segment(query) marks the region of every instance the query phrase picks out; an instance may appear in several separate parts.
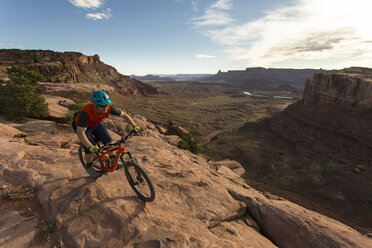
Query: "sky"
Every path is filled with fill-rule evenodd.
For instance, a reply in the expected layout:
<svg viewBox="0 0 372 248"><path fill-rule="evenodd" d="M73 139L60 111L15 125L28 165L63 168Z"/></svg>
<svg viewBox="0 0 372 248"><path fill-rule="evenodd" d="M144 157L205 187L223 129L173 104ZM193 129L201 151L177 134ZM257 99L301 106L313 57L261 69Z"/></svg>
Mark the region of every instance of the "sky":
<svg viewBox="0 0 372 248"><path fill-rule="evenodd" d="M243 70L247 67L337 69L353 66L372 67L372 1L368 0L205 0L0 0L0 48L41 49L63 52L74 51L89 55L98 54L103 62L112 66L125 75L167 74L188 73L215 73L219 70Z"/></svg>

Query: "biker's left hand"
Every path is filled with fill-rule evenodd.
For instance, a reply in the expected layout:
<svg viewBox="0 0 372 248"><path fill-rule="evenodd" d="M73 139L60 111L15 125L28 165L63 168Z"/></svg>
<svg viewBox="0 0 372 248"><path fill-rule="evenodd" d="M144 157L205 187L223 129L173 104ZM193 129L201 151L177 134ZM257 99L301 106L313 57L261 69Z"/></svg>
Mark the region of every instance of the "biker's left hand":
<svg viewBox="0 0 372 248"><path fill-rule="evenodd" d="M134 126L133 129L135 133L139 133L141 130L142 129L138 126Z"/></svg>

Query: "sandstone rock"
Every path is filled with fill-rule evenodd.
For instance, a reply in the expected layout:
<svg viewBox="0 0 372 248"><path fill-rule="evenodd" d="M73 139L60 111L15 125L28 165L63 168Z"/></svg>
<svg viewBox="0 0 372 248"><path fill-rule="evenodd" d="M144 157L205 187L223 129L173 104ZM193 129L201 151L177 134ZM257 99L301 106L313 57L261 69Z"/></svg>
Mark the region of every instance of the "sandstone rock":
<svg viewBox="0 0 372 248"><path fill-rule="evenodd" d="M46 95L50 95L58 93L58 94L63 95L66 97L69 97L69 95L75 95L84 93L88 96L93 92L97 90L101 90L110 93L114 91L114 87L108 85L96 83L80 83L78 84L64 83L42 82L40 82L38 86L36 88L41 94Z"/></svg>
<svg viewBox="0 0 372 248"><path fill-rule="evenodd" d="M189 132L182 127L178 125L171 123L170 122L167 128L167 132L164 134L169 135L176 135L180 137L181 138Z"/></svg>
<svg viewBox="0 0 372 248"><path fill-rule="evenodd" d="M67 109L68 104L72 104L75 103L71 100L66 98L55 96L42 94L42 95L45 99L45 100L48 104L48 109L50 113L50 117L55 120L63 120L68 112L68 107ZM61 103L62 101L62 105Z"/></svg>
<svg viewBox="0 0 372 248"><path fill-rule="evenodd" d="M138 115L133 115L132 118L134 122L144 130L145 129L149 129L153 131L157 131L157 130L154 124L150 123L147 119L148 118Z"/></svg>
<svg viewBox="0 0 372 248"><path fill-rule="evenodd" d="M243 176L245 173L245 171L241 164L239 162L231 160L222 160L224 161L212 162L212 161L208 163L211 165L211 166L217 169L221 166L224 166L228 168L240 176Z"/></svg>
<svg viewBox="0 0 372 248"><path fill-rule="evenodd" d="M305 105L313 104L326 105L337 105L347 109L367 109L372 107L372 86L371 88L372 80L372 69L366 68L351 67L343 70L333 71L325 73L316 73L313 80L308 79L304 92L303 100Z"/></svg>
<svg viewBox="0 0 372 248"><path fill-rule="evenodd" d="M261 232L262 231L259 225L253 217L249 215L248 215L244 218L244 222L249 226L253 228L259 232Z"/></svg>
<svg viewBox="0 0 372 248"><path fill-rule="evenodd" d="M36 229L37 221L36 217L23 217L15 211L0 213L0 247L7 248L15 248L13 247L25 248L29 247L29 244L33 239L37 231Z"/></svg>
<svg viewBox="0 0 372 248"><path fill-rule="evenodd" d="M38 145L44 145L49 147L62 148L73 149L75 144L80 143L76 135L70 125L64 124L60 124L53 121L37 120L28 120L21 124L14 124L13 127L28 134L26 138L25 137L25 142L29 144ZM112 134L116 138L119 136Z"/></svg>
<svg viewBox="0 0 372 248"><path fill-rule="evenodd" d="M180 140L179 136L175 135L163 135L162 138L163 136L163 140L164 140L168 143L172 145L173 145L177 146L179 142L181 139Z"/></svg>
<svg viewBox="0 0 372 248"><path fill-rule="evenodd" d="M156 200L146 204L137 197L128 184L122 169L94 180L90 178L80 164L78 156L67 149L62 149L44 145L32 146L19 142L9 142L8 138L0 136L0 146L2 150L0 157L0 175L15 184L24 184L36 189L37 197L44 209L44 213L50 222L54 223L66 242L66 247L230 247L276 247L270 240L281 247L333 247L332 239L342 247L369 247L370 241L354 230L328 218L311 212L286 201L269 200L260 193L247 185L242 178L225 166L221 166L218 171L210 169L204 158L165 143L153 130L145 130L142 136L134 136L128 142L126 148L146 172L154 185L156 192ZM44 132L50 139L68 135L71 131L57 124L53 127L51 122L32 122L17 125L30 136ZM244 222L247 208L267 236L262 235ZM208 228L216 219L220 222ZM227 189L238 193L233 196ZM52 133L56 129L59 133ZM311 219L315 216L319 220Z"/></svg>
<svg viewBox="0 0 372 248"><path fill-rule="evenodd" d="M0 122L0 136L4 137L13 138L17 136L23 135L25 133L23 133L19 130L8 125L4 124L1 123L1 119Z"/></svg>
<svg viewBox="0 0 372 248"><path fill-rule="evenodd" d="M372 245L372 241L367 239L362 235L349 227L339 222L309 210L303 208L297 205L287 201L281 201L269 200L261 196L245 194L241 192L230 191L236 198L246 203L249 212L259 224L263 232L276 244L280 247L296 248L299 247L320 247L328 248L349 247L357 248L368 247Z"/></svg>
<svg viewBox="0 0 372 248"><path fill-rule="evenodd" d="M209 231L207 227L209 220L235 215L241 209L241 204L233 199L225 189L225 183L229 181L223 178L221 174L211 175L204 159L169 145L158 138L139 136L131 139L127 147L150 176L156 188L158 198L150 204L145 204L137 198L125 180L125 176L120 171L101 178L96 181L89 178L81 166L76 155L72 156L64 149L52 149L43 146L37 147L19 143L9 143L0 137L0 146L6 148L0 156L0 166L4 176L14 183L22 183L37 188L38 199L45 208L46 214L51 221L56 223L58 229L63 230L65 236L71 243L66 246L79 247L121 247L126 244L144 245L158 243L168 246L203 247L236 247L247 246L255 242L263 242L270 245L257 245L253 247L274 247L269 240L262 236L258 237L255 241L240 239L249 233L253 234L248 226L241 221L233 227L236 233L223 237L219 237ZM209 197L211 190L219 193L213 197Z"/></svg>
<svg viewBox="0 0 372 248"><path fill-rule="evenodd" d="M76 83L109 85L115 87L115 89L125 94L136 95L149 95L158 93L155 88L142 82L120 74L114 67L104 64L100 59L98 55L90 56L75 52L67 52L61 53L48 50L30 50L8 49L0 49L0 62L5 65L10 66L16 64L16 61L20 61L28 69L43 74L48 82L67 83L76 84Z"/></svg>
<svg viewBox="0 0 372 248"><path fill-rule="evenodd" d="M155 125L155 126L157 129L161 134L164 134L168 131L166 129L158 125Z"/></svg>

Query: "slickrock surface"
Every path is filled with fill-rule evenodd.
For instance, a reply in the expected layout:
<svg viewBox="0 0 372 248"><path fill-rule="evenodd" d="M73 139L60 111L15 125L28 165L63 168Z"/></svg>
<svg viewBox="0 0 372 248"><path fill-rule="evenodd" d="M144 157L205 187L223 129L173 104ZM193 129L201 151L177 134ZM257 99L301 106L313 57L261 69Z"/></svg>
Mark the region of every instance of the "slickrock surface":
<svg viewBox="0 0 372 248"><path fill-rule="evenodd" d="M33 239L37 232L36 228L37 224L37 220L34 215L28 218L20 215L20 214L14 211L7 211L0 214L0 247L7 248L15 248L13 247L22 248L27 248L29 244Z"/></svg>
<svg viewBox="0 0 372 248"><path fill-rule="evenodd" d="M2 150L0 157L0 178L9 184L26 185L34 189L48 222L56 224L56 232L61 236L66 247L235 247L363 247L372 247L372 241L350 228L338 222L276 197L267 197L250 187L235 173L223 165L216 170L209 165L204 158L179 149L163 141L162 134L149 129L142 132L141 136L133 137L128 143L127 148L149 175L155 187L157 199L150 203L144 203L135 194L127 183L122 169L97 179L89 178L78 159L74 135L67 125L55 124L49 121L31 120L23 124L16 124L3 121L2 129L10 130L0 133L0 146ZM15 127L28 135L25 139L32 137L39 141L31 144L21 138L12 136ZM49 142L52 140L69 143L63 147ZM38 224L37 228L41 228L42 216L35 214ZM32 211L27 217L33 216ZM11 238L7 236L2 239Z"/></svg>

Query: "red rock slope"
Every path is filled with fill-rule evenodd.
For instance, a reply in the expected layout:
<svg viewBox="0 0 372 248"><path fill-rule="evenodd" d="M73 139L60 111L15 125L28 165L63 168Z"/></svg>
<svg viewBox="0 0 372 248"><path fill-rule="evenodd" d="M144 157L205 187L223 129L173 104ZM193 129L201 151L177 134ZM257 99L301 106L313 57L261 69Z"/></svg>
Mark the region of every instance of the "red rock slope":
<svg viewBox="0 0 372 248"><path fill-rule="evenodd" d="M146 124L148 129L139 136L131 139L127 147L146 171L153 181L157 194L154 202L145 203L138 199L125 180L124 172L121 170L95 180L90 178L79 163L75 136L67 126L48 121L31 120L22 124L18 124L1 121L0 142L2 149L0 156L0 180L10 186L23 184L33 189L42 209L29 208L22 221L25 225L30 221L29 230L17 233L11 231L18 225L20 218L12 209L2 209L1 215L5 215L7 222L0 221L0 246L6 245L7 240L19 241L22 245L13 242L14 247L27 247L30 241L36 248L35 234L47 223L53 223L56 227L56 235L60 236L59 241L69 247L223 247L229 248L236 247L313 247L336 248L340 247L363 248L372 246L372 241L348 226L277 197L265 195L248 186L242 178L226 167L211 167L204 158L179 149L165 142L164 136L158 133L153 125ZM26 232L29 236L19 236ZM23 135L28 135L24 142Z"/></svg>
<svg viewBox="0 0 372 248"><path fill-rule="evenodd" d="M44 75L49 82L83 83L104 84L116 87L122 94L139 95L158 94L157 90L153 87L142 82L123 75L117 72L115 68L104 63L100 59L98 55L91 56L87 56L81 53L75 52L56 52L48 50L29 50L7 49L0 49L0 62L3 67L15 65L20 65Z"/></svg>

